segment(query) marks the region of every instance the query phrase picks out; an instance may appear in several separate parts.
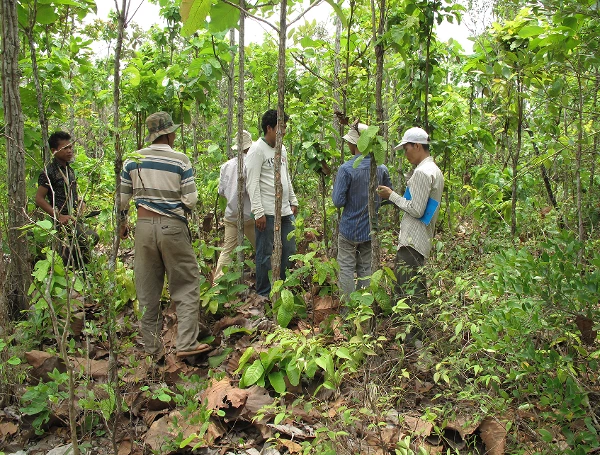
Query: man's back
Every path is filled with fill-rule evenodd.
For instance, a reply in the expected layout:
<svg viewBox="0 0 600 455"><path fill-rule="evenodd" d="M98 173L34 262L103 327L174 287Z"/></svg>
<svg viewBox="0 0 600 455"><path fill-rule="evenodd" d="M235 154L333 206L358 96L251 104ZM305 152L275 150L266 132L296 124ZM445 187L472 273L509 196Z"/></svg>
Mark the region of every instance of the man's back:
<svg viewBox="0 0 600 455"><path fill-rule="evenodd" d="M354 168L354 164L359 155L358 154L340 166L335 182L332 198L335 207L343 207L340 225L340 233L349 240L361 242L370 240L370 229L368 209L368 199L370 176L370 157L365 157L358 166ZM378 165L377 170L377 179L379 184L391 186L391 182L386 165ZM376 209L380 204L380 198L375 195Z"/></svg>

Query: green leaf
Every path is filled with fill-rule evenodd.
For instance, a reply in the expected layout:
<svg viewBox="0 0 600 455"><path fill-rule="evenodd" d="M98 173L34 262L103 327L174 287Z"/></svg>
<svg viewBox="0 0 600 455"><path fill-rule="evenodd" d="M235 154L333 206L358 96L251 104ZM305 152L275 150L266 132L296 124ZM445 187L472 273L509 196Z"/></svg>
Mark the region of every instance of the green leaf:
<svg viewBox="0 0 600 455"><path fill-rule="evenodd" d="M209 13L211 5L211 0L182 0L180 8L180 13L184 24L181 30L182 36L189 36L196 31L203 27L205 21Z"/></svg>
<svg viewBox="0 0 600 455"><path fill-rule="evenodd" d="M341 347L337 349L335 353L338 357L345 359L352 360L352 358L348 349L349 348L343 347Z"/></svg>
<svg viewBox="0 0 600 455"><path fill-rule="evenodd" d="M552 434L548 430L544 429L538 429L538 431L542 438L545 442L550 443L552 442L554 438Z"/></svg>
<svg viewBox="0 0 600 455"><path fill-rule="evenodd" d="M273 388L277 393L282 394L286 391L286 386L285 382L284 377L281 371L274 371L269 374L268 378L270 383Z"/></svg>
<svg viewBox="0 0 600 455"><path fill-rule="evenodd" d="M281 304L278 310L277 317L278 322L281 327L287 327L294 315L294 296L289 290L285 289L281 291Z"/></svg>
<svg viewBox="0 0 600 455"><path fill-rule="evenodd" d="M286 367L286 371L290 384L295 387L299 385L300 381L301 374L299 369L297 365L293 362L289 362Z"/></svg>
<svg viewBox="0 0 600 455"><path fill-rule="evenodd" d="M276 415L274 419L274 425L279 425L283 420L286 416L285 412L281 412Z"/></svg>
<svg viewBox="0 0 600 455"><path fill-rule="evenodd" d="M240 358L238 363L238 367L234 373L237 374L246 364L253 354L254 353L254 349L251 345L250 347L248 347Z"/></svg>
<svg viewBox="0 0 600 455"><path fill-rule="evenodd" d="M239 9L222 2L218 2L211 6L210 13L210 22L208 28L209 32L216 33L231 29L237 26L240 18L240 13Z"/></svg>
<svg viewBox="0 0 600 455"><path fill-rule="evenodd" d="M254 384L259 381L262 377L264 373L264 369L261 361L257 359L253 363L253 364L248 367L242 376L243 383L246 387Z"/></svg>
<svg viewBox="0 0 600 455"><path fill-rule="evenodd" d="M139 70L135 66L131 65L129 65L123 72L124 77L125 75L129 76L128 82L132 87L136 87L140 84L141 78L141 76Z"/></svg>
<svg viewBox="0 0 600 455"><path fill-rule="evenodd" d="M534 25L530 25L532 26L526 26L521 29L518 34L521 38L525 38L536 37L541 34L545 32L545 28L540 26Z"/></svg>
<svg viewBox="0 0 600 455"><path fill-rule="evenodd" d="M58 15L57 15L54 7L50 5L43 5L38 7L36 18L36 22L40 24L47 25L54 23L58 20Z"/></svg>

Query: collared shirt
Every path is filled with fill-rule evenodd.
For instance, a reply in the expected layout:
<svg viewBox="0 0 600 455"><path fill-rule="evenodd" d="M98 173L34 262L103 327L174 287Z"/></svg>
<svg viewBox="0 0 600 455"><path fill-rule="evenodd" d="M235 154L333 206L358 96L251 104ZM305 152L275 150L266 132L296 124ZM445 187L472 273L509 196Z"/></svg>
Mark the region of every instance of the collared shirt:
<svg viewBox="0 0 600 455"><path fill-rule="evenodd" d="M166 144L153 144L149 147L138 151L142 158L138 160L126 160L121 175L121 188L119 209L124 210L128 208L130 199L133 197L136 207L142 207L159 214L186 220L185 213L193 209L197 202L198 196L193 170L189 159L185 154L175 151Z"/></svg>
<svg viewBox="0 0 600 455"><path fill-rule="evenodd" d="M265 215L275 215L275 186L274 165L275 149L268 144L263 137L252 144L246 158L246 173L247 177L246 184L247 191L251 202L251 209L254 219L258 219ZM294 192L288 170L288 164L286 148L282 146L281 157L281 181L283 190L282 199L281 216L287 216L292 215L292 211L291 206L298 206L298 201Z"/></svg>
<svg viewBox="0 0 600 455"><path fill-rule="evenodd" d="M76 212L78 200L77 186L75 173L68 163L62 167L57 160L53 159L44 169L40 174L38 178L38 186L42 186L48 189L47 198L49 203L58 210L60 214L67 215Z"/></svg>
<svg viewBox="0 0 600 455"><path fill-rule="evenodd" d="M236 156L222 165L220 169L220 177L218 191L219 194L227 199L227 205L225 211L224 219L232 222L236 222L238 217L238 157ZM244 221L251 220L251 206L248 194L244 186L244 196L243 200L244 204L243 210L244 216ZM244 155L244 163L246 158Z"/></svg>
<svg viewBox="0 0 600 455"><path fill-rule="evenodd" d="M335 180L332 196L333 202L336 207L343 207L339 228L340 234L347 239L356 242L365 242L371 239L368 206L368 197L370 177L370 156L364 157L355 169L354 164L359 155L356 155L340 167ZM378 184L387 186L391 188L392 184L387 167L380 164L377 168ZM381 198L375 194L376 211L381 203Z"/></svg>
<svg viewBox="0 0 600 455"><path fill-rule="evenodd" d="M434 163L433 158L429 156L422 161L415 169L407 184L412 198L408 200L393 191L389 199L396 205L405 212L401 222L399 238L399 246L409 246L413 248L426 258L429 256L436 221L439 214L439 204L428 226L419 220L424 214L427 202L431 198L441 203L441 199L444 186L444 178L438 166Z"/></svg>

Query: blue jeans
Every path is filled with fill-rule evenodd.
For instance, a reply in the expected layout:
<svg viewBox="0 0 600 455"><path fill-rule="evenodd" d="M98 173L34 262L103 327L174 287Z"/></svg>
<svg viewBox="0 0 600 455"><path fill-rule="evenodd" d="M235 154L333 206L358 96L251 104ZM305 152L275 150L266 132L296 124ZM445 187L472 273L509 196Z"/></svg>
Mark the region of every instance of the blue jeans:
<svg viewBox="0 0 600 455"><path fill-rule="evenodd" d="M269 278L269 271L271 271L271 256L273 251L274 239L274 216L266 215L266 227L264 231L255 230L256 242L256 291L259 295L267 297L270 295L271 285ZM275 279L285 279L285 272L289 267L289 257L296 252L295 236L288 240L288 234L294 231L294 223L295 219L293 215L282 216L281 221L282 251L280 270L280 277Z"/></svg>

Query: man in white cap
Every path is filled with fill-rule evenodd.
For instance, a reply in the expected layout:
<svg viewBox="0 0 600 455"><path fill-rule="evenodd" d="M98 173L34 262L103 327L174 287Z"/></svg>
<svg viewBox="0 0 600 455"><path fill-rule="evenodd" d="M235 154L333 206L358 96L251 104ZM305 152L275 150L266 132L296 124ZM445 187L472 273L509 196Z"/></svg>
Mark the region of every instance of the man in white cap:
<svg viewBox="0 0 600 455"><path fill-rule="evenodd" d="M356 160L362 156L357 145L361 132L367 129L367 125L359 123L351 126L348 132L343 138L347 143L353 157L340 166L334 184L332 199L335 206L343 209L339 225L338 246L337 260L340 268L339 283L343 298L347 301L351 293L356 290L355 273L358 280L358 286L362 288L368 286L368 280L360 280L371 275L371 230L368 209L368 197L370 178L370 156L366 156L355 166ZM377 178L379 184L388 187L392 185L387 167L382 164L377 167ZM378 209L381 201L379 197L375 196L376 209Z"/></svg>
<svg viewBox="0 0 600 455"><path fill-rule="evenodd" d="M195 355L210 350L210 346L198 342L199 331L199 268L192 244L186 216L196 205L198 196L193 169L188 156L172 149L179 124L174 124L169 113L157 112L149 116L146 121L149 134L144 140L152 145L137 152L142 158L125 162L121 176L121 187L119 208L121 216L121 237L126 238L128 231L127 214L130 201L133 197L137 211L137 222L135 230L135 253L134 270L136 291L142 313L141 328L145 352L160 361L164 354L164 348L160 337L162 329L161 298L166 272L171 299L176 307L178 333L176 342L177 358Z"/></svg>
<svg viewBox="0 0 600 455"><path fill-rule="evenodd" d="M399 297L411 297L411 301L417 303L424 303L427 298L426 280L420 270L429 254L431 249L435 225L438 215L444 184L443 175L431 156L429 150L429 136L422 128L414 127L406 131L400 143L394 148L397 150L403 147L407 160L416 167L407 183L407 189L403 197L385 186L379 186L377 190L379 195L384 199L388 199L405 212L400 226L399 243L396 261L396 272L397 284L396 291Z"/></svg>
<svg viewBox="0 0 600 455"><path fill-rule="evenodd" d="M214 278L214 282L223 275L223 267L231 263L231 254L237 246L238 194L238 157L236 156L222 165L220 169L220 177L218 190L218 194L227 199L227 204L223 221L225 228L223 247L218 260ZM254 221L251 215L251 203L244 184L244 198L243 202L244 220L244 234L255 249L255 228ZM244 156L244 161L247 153L253 142L251 134L245 129L242 134L242 148ZM231 149L238 150L237 143Z"/></svg>

